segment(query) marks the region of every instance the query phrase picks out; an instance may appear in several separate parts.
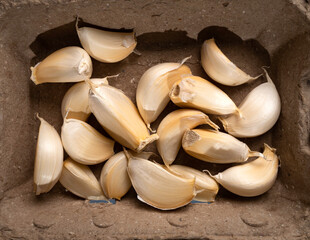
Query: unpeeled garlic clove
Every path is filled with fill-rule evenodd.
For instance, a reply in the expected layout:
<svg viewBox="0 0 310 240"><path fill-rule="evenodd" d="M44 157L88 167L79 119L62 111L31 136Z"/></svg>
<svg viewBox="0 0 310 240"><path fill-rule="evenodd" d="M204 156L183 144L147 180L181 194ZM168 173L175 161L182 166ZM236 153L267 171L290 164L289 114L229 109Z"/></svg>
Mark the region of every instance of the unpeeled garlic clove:
<svg viewBox="0 0 310 240"><path fill-rule="evenodd" d="M230 134L236 137L255 137L263 134L272 128L276 122L279 117L281 109L281 103L279 95L276 88L274 84L270 78L267 72L264 70L268 82L261 84L252 90L240 104L239 108L242 113L242 117L235 115L231 115L227 117L223 117L219 118L223 124L226 131Z"/></svg>
<svg viewBox="0 0 310 240"><path fill-rule="evenodd" d="M84 81L83 82L77 83L72 86L66 93L62 101L61 110L61 111L63 118L73 118L78 119L85 122L91 113L88 102L88 94L90 89L88 84ZM96 84L108 84L108 82L107 77L105 78L94 78L89 80L93 82Z"/></svg>
<svg viewBox="0 0 310 240"><path fill-rule="evenodd" d="M182 144L182 138L186 130L194 128L202 124L208 124L213 128L217 130L219 127L209 119L209 117L201 111L189 109L181 109L173 112L167 115L162 121L159 126L156 133L160 136L156 143L157 145L157 149L161 156L166 166L173 163L175 159Z"/></svg>
<svg viewBox="0 0 310 240"><path fill-rule="evenodd" d="M109 199L114 198L119 200L127 193L131 186L131 182L128 175L127 170L127 157L123 151L114 155L107 161L102 169L100 177L100 184L105 194ZM148 159L152 153L147 152L135 153L130 153L137 157L142 157Z"/></svg>
<svg viewBox="0 0 310 240"><path fill-rule="evenodd" d="M262 75L252 77L244 72L240 69L226 57L218 47L215 42L213 38L208 40L203 43L201 51L201 63L206 73L214 80L224 85L231 86L237 86L247 82L252 81L256 79Z"/></svg>
<svg viewBox="0 0 310 240"><path fill-rule="evenodd" d="M265 144L265 149L263 153L266 159L260 157L253 161L229 168L226 170L212 177L220 184L225 188L231 192L240 196L248 197L252 197L260 195L268 191L273 185L276 179L278 170L278 158L275 152L276 150L272 148Z"/></svg>
<svg viewBox="0 0 310 240"><path fill-rule="evenodd" d="M194 199L195 200L202 202L212 202L214 201L219 189L219 185L217 183L213 178L206 174L200 171L193 168L181 165L172 165L167 168L167 169L173 173L182 176L182 177L191 179L195 178L195 188L197 192L197 194Z"/></svg>
<svg viewBox="0 0 310 240"><path fill-rule="evenodd" d="M169 94L170 98L177 106L187 108L194 108L202 111L208 114L212 114L223 115L239 112L239 110L233 101L229 97L228 95L214 85L202 78L197 76L186 76L179 81L174 84Z"/></svg>
<svg viewBox="0 0 310 240"><path fill-rule="evenodd" d="M158 135L156 134L150 135L145 124L141 118L137 109L130 99L120 90L111 86L107 85L96 86L90 82L91 90L89 94L89 104L92 112L108 134L121 144L126 147L139 152L148 144L158 139Z"/></svg>
<svg viewBox="0 0 310 240"><path fill-rule="evenodd" d="M59 180L62 185L69 191L78 196L85 199L94 200L107 200L103 193L99 183L95 176L88 166L83 165L78 163L74 161L70 158L67 158L63 163L63 169Z"/></svg>
<svg viewBox="0 0 310 240"><path fill-rule="evenodd" d="M62 170L63 162L63 149L60 137L56 130L48 123L44 119L37 116L41 122L38 137L36 151L35 163L34 170L34 189L37 195L50 191L57 182L60 176Z"/></svg>
<svg viewBox="0 0 310 240"><path fill-rule="evenodd" d="M76 27L77 33L79 37L81 43L83 47L88 53L92 57L101 62L112 63L118 62L124 59L133 52L137 44L134 32L116 32L108 31L87 27L82 27L80 28Z"/></svg>
<svg viewBox="0 0 310 240"><path fill-rule="evenodd" d="M101 134L90 125L84 122L77 119L69 119L65 118L63 124L61 132L61 137L64 148L70 157L74 160L82 164L88 165L92 165L100 163L106 160L114 154L114 141L106 137Z"/></svg>
<svg viewBox="0 0 310 240"><path fill-rule="evenodd" d="M36 85L43 83L75 82L79 82L90 78L92 73L92 63L90 58L86 51L83 48L71 46L60 49L56 51L50 55L33 67L31 67L32 74L31 79Z"/></svg>
<svg viewBox="0 0 310 240"><path fill-rule="evenodd" d="M242 162L246 161L250 157L265 157L261 152L251 151L247 145L232 136L228 134L217 131L204 129L194 129L192 130L187 130L184 135L182 142L182 146L186 153L196 158L207 162L224 164L229 163Z"/></svg>
<svg viewBox="0 0 310 240"><path fill-rule="evenodd" d="M150 129L150 123L154 122L166 106L170 100L169 96L169 92L171 88L175 82L180 80L183 75L187 75L191 74L191 70L186 66L182 64L188 59L186 58L180 63L164 63L158 64L148 69L142 76L138 84L136 94L136 100L139 111L144 121Z"/></svg>
<svg viewBox="0 0 310 240"><path fill-rule="evenodd" d="M156 208L163 210L169 210L178 208L183 206L189 203L195 197L196 193L194 188L195 184L195 178L190 179L177 176L164 169L164 167L151 161L140 158L134 157L129 157L128 168L128 173L131 180L133 186L138 195L138 199L147 204Z"/></svg>

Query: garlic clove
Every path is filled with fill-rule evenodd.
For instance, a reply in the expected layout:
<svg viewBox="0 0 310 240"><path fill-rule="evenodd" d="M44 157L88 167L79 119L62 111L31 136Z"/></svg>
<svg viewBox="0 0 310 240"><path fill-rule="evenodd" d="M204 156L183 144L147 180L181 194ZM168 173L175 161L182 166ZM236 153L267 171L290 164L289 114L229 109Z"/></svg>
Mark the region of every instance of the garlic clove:
<svg viewBox="0 0 310 240"><path fill-rule="evenodd" d="M85 122L91 113L88 102L88 94L90 89L88 84L84 81L83 82L77 83L72 86L66 93L62 101L61 110L61 111L63 118L73 118L78 119ZM108 82L107 77L105 78L94 78L89 80L97 84L108 84Z"/></svg>
<svg viewBox="0 0 310 240"><path fill-rule="evenodd" d="M127 167L128 163L125 153L121 151L110 158L105 164L102 169L100 177L100 184L102 188L105 195L110 199L114 198L120 200L129 190L132 185L127 172ZM130 152L133 156L141 158L147 159L154 153L148 152L139 152L141 153Z"/></svg>
<svg viewBox="0 0 310 240"><path fill-rule="evenodd" d="M260 195L268 191L273 185L276 179L278 170L278 158L275 153L276 149L274 149L265 144L265 149L263 153L266 159L259 157L253 161L229 168L226 170L212 177L220 184L225 188L231 192L240 196L248 197L252 197Z"/></svg>
<svg viewBox="0 0 310 240"><path fill-rule="evenodd" d="M182 177L186 178L191 179L195 178L195 188L197 192L197 194L194 199L195 200L202 202L214 202L214 201L219 189L219 185L217 183L213 178L206 174L200 171L190 167L179 165L172 165L167 168L167 170L172 172L172 173L180 175Z"/></svg>
<svg viewBox="0 0 310 240"><path fill-rule="evenodd" d="M129 190L131 186L131 182L128 175L127 170L127 159L125 154L123 151L114 155L107 161L102 169L100 177L100 184L105 194L109 199L114 198L120 200Z"/></svg>
<svg viewBox="0 0 310 240"><path fill-rule="evenodd" d="M197 76L186 76L179 81L174 84L169 94L170 98L174 104L180 107L189 108L194 108L202 111L208 114L227 115L225 114L239 113L239 110L236 106L234 102L230 99L228 95L214 85L202 78Z"/></svg>
<svg viewBox="0 0 310 240"><path fill-rule="evenodd" d="M33 67L31 67L32 74L30 79L36 84L46 83L73 82L79 82L90 78L92 73L92 63L90 58L86 51L83 48L71 46L60 49L56 51L50 55Z"/></svg>
<svg viewBox="0 0 310 240"><path fill-rule="evenodd" d="M201 63L206 73L214 80L224 85L231 86L237 86L256 79L262 75L252 77L244 72L240 69L223 54L216 44L214 38L207 40L203 43L201 51Z"/></svg>
<svg viewBox="0 0 310 240"><path fill-rule="evenodd" d="M264 70L268 82L261 84L252 90L240 104L239 108L242 113L242 117L236 115L232 115L225 117L219 118L223 125L226 131L230 134L236 137L255 137L263 134L272 128L277 121L279 117L281 109L281 103L279 95L276 88L274 84L270 78L267 72Z"/></svg>
<svg viewBox="0 0 310 240"><path fill-rule="evenodd" d="M175 159L182 144L182 138L186 130L194 128L202 124L208 124L213 128L217 130L219 127L209 119L209 117L201 111L189 109L181 109L170 113L163 119L159 126L156 133L160 136L156 143L157 145L157 149L161 156L166 166L173 163Z"/></svg>
<svg viewBox="0 0 310 240"><path fill-rule="evenodd" d="M139 152L148 144L158 139L158 135L156 134L150 135L145 124L141 118L137 109L130 99L120 90L111 86L107 85L96 86L90 82L91 89L89 96L89 103L91 111L99 122L108 133L114 139L124 146Z"/></svg>
<svg viewBox="0 0 310 240"><path fill-rule="evenodd" d="M69 191L78 196L85 199L94 200L107 200L103 193L99 183L95 176L88 166L83 165L78 163L74 161L70 158L67 158L63 163L63 169L59 180L62 185Z"/></svg>
<svg viewBox="0 0 310 240"><path fill-rule="evenodd" d="M106 137L101 134L90 125L82 121L75 119L66 119L65 117L63 124L61 132L61 137L64 148L70 157L74 160L82 164L88 165L92 165L100 163L106 160L111 157L114 153L114 141Z"/></svg>
<svg viewBox="0 0 310 240"><path fill-rule="evenodd" d="M37 115L38 118L41 122L39 130L38 138L37 142L35 162L34 171L34 189L37 195L42 193L49 192L52 188L57 182L60 176L62 170L63 162L63 149L60 137L56 130L47 122L42 118Z"/></svg>
<svg viewBox="0 0 310 240"><path fill-rule="evenodd" d="M186 66L182 64L188 59L186 58L180 63L164 63L158 64L148 69L142 76L138 84L136 94L136 100L139 111L144 121L150 129L150 123L154 122L166 106L170 100L169 96L169 92L171 88L175 82L180 80L182 76L191 74L191 70Z"/></svg>
<svg viewBox="0 0 310 240"><path fill-rule="evenodd" d="M187 130L184 135L182 142L182 146L186 153L196 158L207 162L224 164L229 163L242 162L246 161L250 157L264 157L263 153L251 151L247 145L232 136L228 134L217 131L204 129L194 129L192 130Z"/></svg>
<svg viewBox="0 0 310 240"><path fill-rule="evenodd" d="M196 193L194 187L195 179L182 178L173 174L166 170L160 165L145 159L133 157L129 157L128 168L128 173L131 180L133 186L138 195L138 199L144 202L149 205L162 210L169 210L178 208L184 206L189 203L195 197Z"/></svg>
<svg viewBox="0 0 310 240"><path fill-rule="evenodd" d="M134 32L116 32L108 31L87 27L76 28L76 29L81 43L83 47L88 53L92 57L101 62L112 63L118 62L124 59L133 52L137 44Z"/></svg>

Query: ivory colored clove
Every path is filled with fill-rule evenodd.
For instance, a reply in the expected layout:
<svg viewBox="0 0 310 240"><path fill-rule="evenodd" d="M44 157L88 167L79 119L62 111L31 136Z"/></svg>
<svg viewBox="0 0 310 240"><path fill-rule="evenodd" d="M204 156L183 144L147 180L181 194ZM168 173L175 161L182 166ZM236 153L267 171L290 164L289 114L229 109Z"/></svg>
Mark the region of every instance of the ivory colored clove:
<svg viewBox="0 0 310 240"><path fill-rule="evenodd" d="M37 64L33 67L31 67L32 74L31 79L35 84L48 83L73 82L79 82L90 78L92 74L92 64L91 60L89 56L85 50L79 47L72 46L60 49L56 51Z"/></svg>
<svg viewBox="0 0 310 240"><path fill-rule="evenodd" d="M240 104L239 108L242 113L242 117L235 114L230 116L224 117L219 118L223 124L226 131L230 134L236 137L255 137L263 134L272 128L277 121L279 117L281 109L281 103L279 95L275 86L268 74L264 69L267 82L261 84L252 90Z"/></svg>
<svg viewBox="0 0 310 240"><path fill-rule="evenodd" d="M179 165L172 165L168 167L168 171L170 171L175 174L179 174L181 176L185 178L189 178L190 179L195 178L195 187L197 194L193 199L202 202L214 202L214 201L219 189L219 185L217 183L213 178L206 174L196 169L190 167Z"/></svg>
<svg viewBox="0 0 310 240"><path fill-rule="evenodd" d="M239 110L233 101L229 97L228 95L214 85L202 78L197 76L186 76L179 81L174 84L170 92L169 96L173 103L180 107L187 108L192 108L200 110L208 114L225 115L235 113L239 113Z"/></svg>
<svg viewBox="0 0 310 240"><path fill-rule="evenodd" d="M134 188L137 193L139 200L149 205L162 210L169 210L178 208L183 206L189 203L194 198L196 194L195 189L195 179L184 178L179 176L177 176L168 171L162 166L156 163L140 158L130 156L128 164L128 173Z"/></svg>
<svg viewBox="0 0 310 240"><path fill-rule="evenodd" d="M194 129L192 130L187 130L184 135L182 142L182 146L186 153L196 158L207 162L224 164L229 163L244 162L250 157L265 157L261 152L251 151L247 145L232 136L228 134L217 131L204 129Z"/></svg>
<svg viewBox="0 0 310 240"><path fill-rule="evenodd" d="M248 197L252 197L260 195L268 191L273 185L276 179L278 170L278 158L275 153L276 149L272 148L265 144L265 149L263 153L266 159L260 157L253 161L239 165L229 168L222 172L212 177L220 184L225 188L231 192L240 196Z"/></svg>
<svg viewBox="0 0 310 240"><path fill-rule="evenodd" d="M105 195L110 199L114 198L120 200L129 190L132 185L127 172L127 165L128 160L124 152L122 151L112 156L108 161L107 161L102 169L100 177L100 184L103 190ZM146 152L136 153L132 152L136 157L140 157L149 158L153 153Z"/></svg>
<svg viewBox="0 0 310 240"><path fill-rule="evenodd" d="M111 136L122 145L138 152L142 150L148 144L158 139L158 135L156 134L150 135L145 124L141 118L137 109L130 99L120 90L108 85L103 85L97 86L89 82L91 90L89 94L89 103L91 111L99 122L108 133Z"/></svg>
<svg viewBox="0 0 310 240"><path fill-rule="evenodd" d="M226 57L216 44L214 38L207 40L203 43L201 51L201 63L206 73L214 80L224 85L233 86L237 86L256 79L262 75L254 77L250 76L240 69L232 62Z"/></svg>
<svg viewBox="0 0 310 240"><path fill-rule="evenodd" d="M88 53L92 57L101 62L109 63L113 63L118 62L124 59L133 52L137 44L134 32L117 32L107 31L89 27L83 27L79 28L76 26L77 33L79 37L81 43L83 47Z"/></svg>
<svg viewBox="0 0 310 240"><path fill-rule="evenodd" d="M83 82L77 83L72 86L66 93L62 101L61 110L61 112L64 119L67 113L67 118L73 118L78 119L85 122L91 113L88 102L88 94L90 89L88 84L84 81ZM93 82L96 84L108 84L108 82L107 77L105 78L95 78L89 80Z"/></svg>
<svg viewBox="0 0 310 240"><path fill-rule="evenodd" d="M74 160L82 164L88 165L92 165L100 163L106 160L111 157L114 153L114 141L106 137L101 134L89 124L84 122L77 119L69 119L65 118L62 126L61 135L62 141L64 148L70 157Z"/></svg>
<svg viewBox="0 0 310 240"><path fill-rule="evenodd" d="M59 180L62 185L69 191L78 196L85 199L94 200L107 200L103 193L99 183L95 176L88 166L83 165L78 163L74 161L70 158L67 158L63 163L63 169Z"/></svg>
<svg viewBox="0 0 310 240"><path fill-rule="evenodd" d="M37 115L38 118L41 122L39 130L38 138L37 142L35 162L34 171L34 189L37 196L42 193L49 192L52 188L57 182L60 176L62 170L63 162L63 149L60 137L56 130L47 122L42 118Z"/></svg>
<svg viewBox="0 0 310 240"><path fill-rule="evenodd" d="M138 84L136 94L136 100L139 111L144 121L150 129L150 123L154 122L160 114L164 109L170 100L169 96L169 92L171 88L175 82L180 80L182 76L191 74L191 70L183 64L188 58L186 58L180 63L164 63L158 64L148 69L142 76Z"/></svg>
<svg viewBox="0 0 310 240"><path fill-rule="evenodd" d="M166 166L173 163L175 159L182 144L182 138L186 130L194 128L202 124L208 124L213 128L217 130L219 127L209 119L209 117L201 111L189 109L181 109L172 112L165 117L160 124L157 130L157 134L160 136L157 142L157 149L161 156Z"/></svg>

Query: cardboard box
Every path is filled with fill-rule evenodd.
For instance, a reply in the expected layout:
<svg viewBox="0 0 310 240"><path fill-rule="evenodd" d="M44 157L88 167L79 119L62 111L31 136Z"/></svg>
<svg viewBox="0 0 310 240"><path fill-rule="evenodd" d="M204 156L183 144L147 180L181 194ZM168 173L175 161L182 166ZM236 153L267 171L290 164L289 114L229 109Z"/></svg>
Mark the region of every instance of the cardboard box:
<svg viewBox="0 0 310 240"><path fill-rule="evenodd" d="M0 4L0 38L1 78L0 99L1 139L0 198L0 239L306 239L310 238L309 196L310 182L309 112L310 106L310 35L309 4L305 1L264 0L256 1L205 0L189 1L148 1L108 0L104 1L60 0L55 1L35 0L16 1L2 0ZM200 48L203 41L214 36L221 49L238 66L249 74L255 75L261 73L261 66L270 66L269 72L279 91L282 103L281 117L272 130L256 139L242 139L254 150L262 150L264 141L276 148L281 160L281 166L276 184L268 193L256 198L241 198L221 189L215 202L211 204L192 204L174 211L158 211L138 201L133 189L116 205L85 202L69 193L58 183L51 192L36 197L33 192L33 169L39 122L34 116L37 112L59 131L62 123L60 105L65 92L73 84L43 84L36 86L30 80L30 67L57 49L72 45L80 45L74 26L77 14L85 23L116 29L135 29L141 56L132 54L120 63L105 64L94 61L94 77L103 77L120 73L119 77L110 81L111 85L121 88L134 102L136 86L143 72L155 64L168 61L177 62L188 56L193 56L187 63L195 75L209 79L200 65ZM233 88L219 86L238 104L252 88L266 80L262 78L249 84ZM181 151L176 162L202 169L210 169L215 172L226 167L201 162L190 157ZM164 114L176 108L171 102L165 112L153 126L157 127ZM95 171L100 172L101 164ZM95 124L93 116L90 121Z"/></svg>

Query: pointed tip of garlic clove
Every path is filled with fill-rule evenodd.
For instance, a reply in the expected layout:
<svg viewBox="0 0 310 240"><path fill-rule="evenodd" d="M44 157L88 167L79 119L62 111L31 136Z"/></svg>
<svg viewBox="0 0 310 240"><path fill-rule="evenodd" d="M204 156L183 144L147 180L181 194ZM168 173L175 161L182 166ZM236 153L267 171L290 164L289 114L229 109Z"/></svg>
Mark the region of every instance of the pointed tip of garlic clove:
<svg viewBox="0 0 310 240"><path fill-rule="evenodd" d="M142 151L147 145L157 140L158 140L159 136L157 134L153 134L151 135L145 139L141 141L140 142L140 143L136 150L138 152Z"/></svg>

